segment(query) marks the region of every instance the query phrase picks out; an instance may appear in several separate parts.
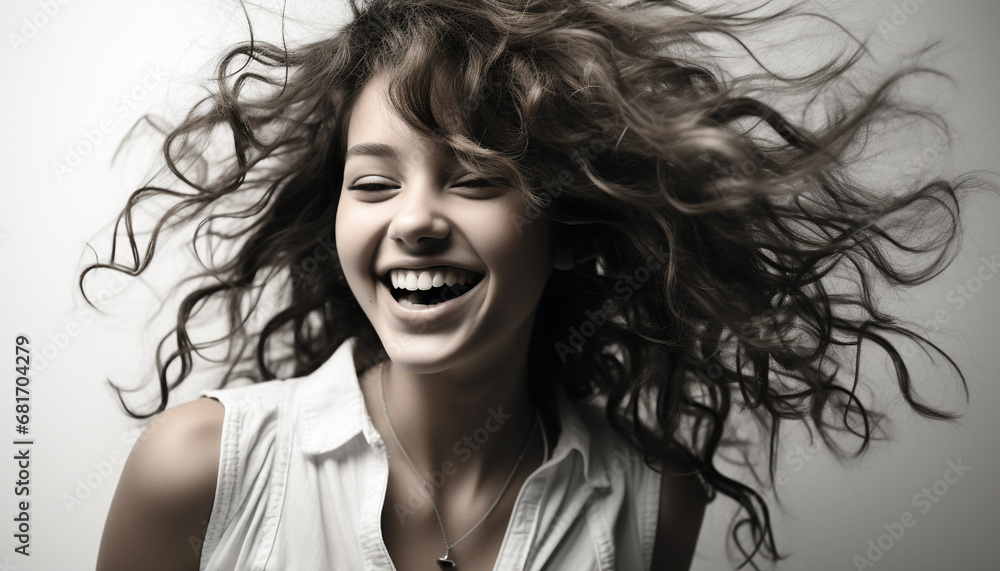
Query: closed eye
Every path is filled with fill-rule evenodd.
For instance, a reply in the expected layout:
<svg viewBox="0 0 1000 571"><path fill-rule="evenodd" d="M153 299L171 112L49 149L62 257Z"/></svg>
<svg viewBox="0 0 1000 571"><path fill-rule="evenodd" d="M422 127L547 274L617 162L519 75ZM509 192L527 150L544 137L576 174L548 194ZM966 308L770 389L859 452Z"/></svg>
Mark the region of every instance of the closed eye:
<svg viewBox="0 0 1000 571"><path fill-rule="evenodd" d="M358 178L351 186L347 187L347 190L354 190L362 192L381 192L387 190L393 190L399 188L399 183L385 176L371 175Z"/></svg>
<svg viewBox="0 0 1000 571"><path fill-rule="evenodd" d="M460 187L485 188L499 186L498 184L486 179L468 179L470 180L460 181L453 186Z"/></svg>
<svg viewBox="0 0 1000 571"><path fill-rule="evenodd" d="M348 190L367 192L377 192L399 188L397 184L378 182L364 182L362 183L357 183L348 187Z"/></svg>

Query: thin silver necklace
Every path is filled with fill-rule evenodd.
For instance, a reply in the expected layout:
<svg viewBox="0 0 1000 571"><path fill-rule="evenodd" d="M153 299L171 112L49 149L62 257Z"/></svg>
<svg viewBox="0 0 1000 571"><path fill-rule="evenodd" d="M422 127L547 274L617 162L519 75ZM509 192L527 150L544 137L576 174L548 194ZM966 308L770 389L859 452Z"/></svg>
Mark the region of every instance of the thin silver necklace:
<svg viewBox="0 0 1000 571"><path fill-rule="evenodd" d="M383 389L383 364L379 363L379 389L381 402L384 414L391 433L402 454L425 489L432 503L441 531L446 551L443 557L437 560L438 566L442 569L452 569L457 568L455 562L449 558L451 550L465 539L483 523L496 507L506 491L526 453L535 431L542 421L537 407L535 413L535 421L511 472L497 497L481 519L464 535L453 543L449 544L438 506L431 488L423 478L405 450L395 430L389 415ZM548 458L548 446L547 437L543 429L542 435L544 444L543 463Z"/></svg>

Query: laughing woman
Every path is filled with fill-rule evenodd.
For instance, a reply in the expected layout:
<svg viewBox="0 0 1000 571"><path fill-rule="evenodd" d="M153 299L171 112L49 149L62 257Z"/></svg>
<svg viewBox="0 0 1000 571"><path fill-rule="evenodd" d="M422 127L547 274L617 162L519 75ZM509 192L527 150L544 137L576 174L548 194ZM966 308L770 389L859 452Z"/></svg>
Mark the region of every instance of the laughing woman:
<svg viewBox="0 0 1000 571"><path fill-rule="evenodd" d="M133 194L121 217L150 196L176 201L162 230L198 226L191 241L218 247L200 286L180 304L174 349L159 365L161 398L152 423L127 461L104 530L97 569L488 570L689 569L707 502L723 493L741 506L731 532L743 563L779 558L766 502L758 490L720 470L721 450L754 448L737 437L737 409L747 409L769 437L772 460L782 421L806 422L835 453L846 454L835 437L847 433L868 444L880 415L867 409L855 390L859 372L851 354L867 341L891 355L902 397L922 416L949 418L916 398L896 344L900 339L928 344L881 309L871 287L921 284L946 266L958 233L958 183L939 181L890 191L858 183L851 164L869 156L870 134L907 114L892 96L906 69L861 96L846 91L864 48L791 81L758 68L736 78L715 64L711 38L729 38L794 19L798 11L703 12L671 1L614 3L583 0L372 0L333 36L292 50L251 41L223 57L216 90L169 133L163 150L173 184L145 186ZM193 318L219 299L225 306L230 367L220 386L191 402L167 408L169 392L190 375L197 352L213 344L191 338ZM203 168L202 150L222 132L230 140L229 160ZM152 245L140 257L129 225L134 265L111 262L91 266L141 274L152 260ZM797 118L779 111L782 93L814 106ZM221 387L241 375L256 383Z"/></svg>

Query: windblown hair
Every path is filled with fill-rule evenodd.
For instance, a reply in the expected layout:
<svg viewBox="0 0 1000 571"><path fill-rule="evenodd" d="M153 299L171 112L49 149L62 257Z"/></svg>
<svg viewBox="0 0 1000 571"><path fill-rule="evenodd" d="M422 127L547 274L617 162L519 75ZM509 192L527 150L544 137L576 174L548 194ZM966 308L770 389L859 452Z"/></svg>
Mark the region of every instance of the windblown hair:
<svg viewBox="0 0 1000 571"><path fill-rule="evenodd" d="M699 10L671 0L615 3L593 0L375 0L353 7L353 20L332 37L290 49L252 40L231 50L220 62L215 89L166 135L162 153L173 184L147 184L133 193L117 222L125 222L134 264L96 263L85 269L108 268L137 275L149 267L159 233L200 220L192 239L230 245L232 255L192 278L204 281L179 304L176 327L158 348L159 407L143 415L124 408L139 419L166 409L169 392L192 373L193 357L211 345L227 346L230 364L222 385L241 374L257 381L305 375L317 369L347 337L357 336L355 360L368 366L386 357L377 335L353 295L331 247L328 261L317 262L317 244L331 245L344 164L346 129L354 99L374 73L387 73L391 105L412 129L449 145L466 168L522 190L527 213L510 221L520 226L548 216L574 253L574 269L553 272L538 309L529 355L532 385L543 392L561 384L575 400L604 402L609 422L657 467L667 460L701 476L711 499L721 492L742 506L730 531L746 565L761 557L778 561L767 504L754 488L720 472L721 451L749 449L753 442L735 431L741 412L768 435L771 479L782 420L800 420L843 460L849 454L836 437L855 435L860 455L879 431L884 415L866 408L858 393L861 347L867 340L889 355L902 396L918 414L940 420L954 417L919 400L898 346L901 339L953 361L879 305L879 288L913 286L936 276L952 260L959 237L959 192L968 179L891 185L861 182L853 166L866 159L885 126L930 116L898 102L899 83L926 68L903 68L862 90L851 74L870 58L863 40L797 78L770 72L741 38L755 30L803 18L802 9ZM189 337L188 323L212 299L228 307L227 336L200 344ZM132 230L133 209L152 196L174 204L159 220L142 256ZM760 64L748 74L726 73L717 39L737 47ZM265 284L279 284L280 304L251 327ZM207 168L202 151L228 140L228 160ZM804 110L800 118L778 110L783 101ZM167 369L176 360L182 365L172 380Z"/></svg>

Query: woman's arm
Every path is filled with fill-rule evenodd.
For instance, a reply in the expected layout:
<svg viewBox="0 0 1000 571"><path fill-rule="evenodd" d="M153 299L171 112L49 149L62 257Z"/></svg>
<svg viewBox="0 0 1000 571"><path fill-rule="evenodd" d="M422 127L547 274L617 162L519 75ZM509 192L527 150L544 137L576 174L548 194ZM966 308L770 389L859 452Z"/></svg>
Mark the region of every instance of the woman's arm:
<svg viewBox="0 0 1000 571"><path fill-rule="evenodd" d="M97 571L121 571L198 570L202 544L213 503L217 479L224 409L220 402L209 398L200 398L165 410L147 426L133 448L125 465L107 517L97 561Z"/></svg>
<svg viewBox="0 0 1000 571"><path fill-rule="evenodd" d="M670 469L665 469L661 480L660 503L656 538L652 558L651 571L688 571L692 561L700 530L707 500L704 490L697 477L692 475L680 476Z"/></svg>

